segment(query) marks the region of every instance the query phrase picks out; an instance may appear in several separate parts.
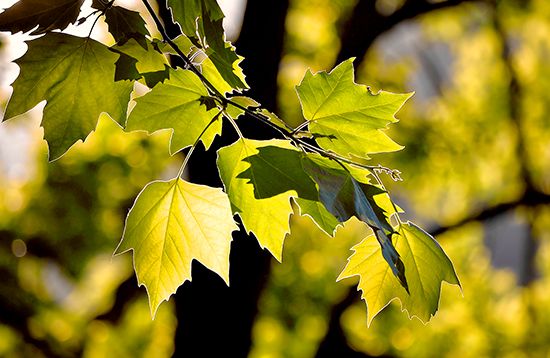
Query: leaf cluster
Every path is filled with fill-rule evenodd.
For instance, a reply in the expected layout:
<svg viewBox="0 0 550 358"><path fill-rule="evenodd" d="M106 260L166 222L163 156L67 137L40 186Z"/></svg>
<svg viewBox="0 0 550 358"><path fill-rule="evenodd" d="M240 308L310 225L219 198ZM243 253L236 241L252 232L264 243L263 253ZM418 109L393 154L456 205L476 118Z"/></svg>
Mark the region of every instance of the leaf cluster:
<svg viewBox="0 0 550 358"><path fill-rule="evenodd" d="M8 119L26 112L42 100L46 101L42 122L51 160L59 158L78 141L84 140L95 129L99 115L104 112L128 131L171 131L170 155L189 148L178 175L170 181L153 181L140 192L127 217L124 233L116 253L133 250L135 269L139 284L147 287L152 316L157 312L158 306L191 277L191 261L197 260L218 274L229 284L229 255L232 232L239 229L232 215L240 215L244 231L254 234L260 245L281 262L285 237L290 231L289 220L294 202L302 215L310 216L321 229L330 235L350 218L356 217L374 233L357 245L339 279L356 275L360 276L359 286L369 308L369 320L394 298L398 297L409 313L425 321L437 310L441 281L460 284L451 263L434 238L413 224L400 220L400 210L392 201L379 176L380 167L365 164L372 154L403 149L384 133L388 125L397 122L395 114L413 94L398 94L382 91L374 94L368 87L354 83L353 58L343 62L330 72L307 73L296 88L306 121L295 129L243 93L248 87L239 64L242 60L231 43L226 41L222 26L223 14L215 0L167 1L174 20L180 26L181 35L170 39L148 0L143 1L162 35L160 39L151 37L140 14L104 0L93 0L96 16L103 16L116 43L111 47L94 40L50 31L64 28L77 19L82 0L50 0L41 2L22 0L0 15L0 30L25 31L46 35L28 42L29 51L15 62L22 68L3 119ZM224 189L194 184L182 179L187 160L199 142L208 150L217 135L222 135L222 121L228 121L240 136L236 142L219 150L217 162ZM260 126L269 125L284 138L260 141L242 137L237 119L243 115L251 117ZM148 92L135 98L135 105L129 113L128 106L136 82L148 88ZM170 63L168 55L177 55L186 66L177 68ZM397 173L384 167L385 172Z"/></svg>

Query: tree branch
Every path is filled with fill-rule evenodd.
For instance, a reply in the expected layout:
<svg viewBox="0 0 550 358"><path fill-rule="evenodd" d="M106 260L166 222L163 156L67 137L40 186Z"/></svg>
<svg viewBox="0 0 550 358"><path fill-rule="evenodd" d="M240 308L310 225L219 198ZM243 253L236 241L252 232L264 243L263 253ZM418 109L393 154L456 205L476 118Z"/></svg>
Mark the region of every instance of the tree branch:
<svg viewBox="0 0 550 358"><path fill-rule="evenodd" d="M376 1L370 0L360 0L354 9L351 17L344 26L341 38L341 49L337 57L337 64L351 57L355 57L361 62L367 51L379 36L404 21L432 11L459 5L466 2L483 1L481 0L450 0L439 2L431 2L427 0L407 0L403 6L388 16L379 13L376 8Z"/></svg>
<svg viewBox="0 0 550 358"><path fill-rule="evenodd" d="M478 212L464 218L457 222L450 225L433 228L430 232L433 236L437 236L470 223L478 221L485 221L496 217L509 211L522 206L531 207L535 207L539 205L550 204L550 195L536 190L527 190L521 197L514 201L506 203L502 203L491 207L488 207Z"/></svg>

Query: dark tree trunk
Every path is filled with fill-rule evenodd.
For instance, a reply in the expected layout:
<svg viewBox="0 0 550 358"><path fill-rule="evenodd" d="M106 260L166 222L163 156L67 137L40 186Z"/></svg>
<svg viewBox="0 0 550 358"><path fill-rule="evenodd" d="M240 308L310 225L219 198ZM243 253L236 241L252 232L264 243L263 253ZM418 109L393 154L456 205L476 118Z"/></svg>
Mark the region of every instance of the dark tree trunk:
<svg viewBox="0 0 550 358"><path fill-rule="evenodd" d="M239 232L234 234L230 260L230 287L226 287L222 280L215 274L195 262L193 266L193 282L187 282L178 291L175 298L178 323L174 357L246 357L251 347L251 332L257 311L257 304L261 291L268 276L272 257L268 252L261 249L254 238ZM282 51L284 28L288 2L279 0L263 1L249 0L246 11L241 35L237 45L238 53L246 58L242 65L247 76L247 81L252 89L249 95L271 110L276 110L277 74ZM215 162L216 155L215 149L231 143L233 130L230 126L224 125L224 140L217 140L211 150L205 152L198 147L190 162L189 178L192 182L216 186L221 186ZM245 136L258 139L265 139L274 137L272 130L251 119L240 119L239 124Z"/></svg>

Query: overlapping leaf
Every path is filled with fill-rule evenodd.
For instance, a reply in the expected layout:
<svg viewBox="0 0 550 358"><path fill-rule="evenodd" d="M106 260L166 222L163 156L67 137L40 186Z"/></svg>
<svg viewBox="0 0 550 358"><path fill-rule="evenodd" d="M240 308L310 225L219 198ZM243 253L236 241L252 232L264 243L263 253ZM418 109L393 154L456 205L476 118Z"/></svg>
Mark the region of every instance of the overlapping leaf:
<svg viewBox="0 0 550 358"><path fill-rule="evenodd" d="M286 143L285 145L267 145L257 148L257 152L243 159L250 164L249 168L239 174L237 178L246 179L254 188L254 198L259 199L266 199L289 192L300 208L300 214L310 216L319 227L328 234L332 236L336 228L340 223L324 206L320 201L317 186L310 176L304 171L303 164L304 154Z"/></svg>
<svg viewBox="0 0 550 358"><path fill-rule="evenodd" d="M244 159L257 154L262 147L273 146L291 149L291 145L286 141L277 140L261 141L245 139L240 140L229 146L222 148L218 151L218 158L217 162L220 175L230 199L234 213L238 213L241 218L246 231L254 233L261 247L269 250L277 260L281 261L284 238L290 230L289 223L289 218L293 210L291 205L290 198L297 195L295 191L289 190L270 197L266 197L259 199L255 197L256 181L250 182L248 178L242 178L238 175L249 169L252 176L262 173L268 173L271 169L262 165L252 167Z"/></svg>
<svg viewBox="0 0 550 358"><path fill-rule="evenodd" d="M389 269L380 253L380 247L372 235L368 237L353 248L354 253L348 260L348 264L338 278L338 280L358 275L359 281L358 289L362 290L362 296L366 301L368 309L368 324L387 305L397 297L401 302L402 308L408 311L410 317L416 316L425 323L437 312L440 294L440 286L443 281L461 286L451 262L436 240L411 222L400 225L394 241L397 249L400 253L406 269L405 273L409 288L408 294L396 278L389 273Z"/></svg>
<svg viewBox="0 0 550 358"><path fill-rule="evenodd" d="M322 72L315 74L307 72L297 90L302 106L303 113L308 122L309 129L321 147L347 157L354 157L368 158L368 154L374 153L395 151L402 148L386 135L383 131L389 124L397 121L394 115L412 94L396 94L382 91L374 95L367 87L354 83L353 58L341 63L329 73Z"/></svg>
<svg viewBox="0 0 550 358"><path fill-rule="evenodd" d="M167 182L158 181L148 184L138 196L128 215L123 237L115 253L122 253L130 250L134 250L134 266L139 283L147 288L152 316L154 316L161 302L168 299L185 280L191 280L191 265L194 258L220 276L229 285L229 257L232 231L239 229L234 221L228 197L221 189L189 183L178 178Z"/></svg>
<svg viewBox="0 0 550 358"><path fill-rule="evenodd" d="M294 198L300 210L300 215L305 216L309 216L320 229L330 236L334 236L335 232L337 228L341 223L335 216L330 213L320 201L316 200L310 200L301 198L297 197L299 198Z"/></svg>
<svg viewBox="0 0 550 358"><path fill-rule="evenodd" d="M172 11L173 17L176 22L180 24L183 34L190 38L194 45L203 50L226 82L234 89L244 89L248 88L241 70L238 63L243 59L235 53L235 49L229 42L225 41L225 36L222 24L224 15L216 0L168 0L167 2Z"/></svg>
<svg viewBox="0 0 550 358"><path fill-rule="evenodd" d="M0 31L9 31L13 33L21 31L26 32L38 26L31 34L34 35L42 34L57 29L64 29L70 24L75 22L80 12L84 0L21 0L0 14Z"/></svg>
<svg viewBox="0 0 550 358"><path fill-rule="evenodd" d="M136 99L137 104L129 116L127 123L127 130L145 130L151 133L163 129L173 129L170 147L170 152L175 153L188 146L192 145L217 113L215 109L208 110L201 102L202 97L208 96L208 92L198 77L189 70L179 69L171 72L170 79L157 85L148 93ZM200 139L207 149L210 146L216 135L221 133L222 126L220 121L216 121L208 129Z"/></svg>
<svg viewBox="0 0 550 358"><path fill-rule="evenodd" d="M206 54L203 50L199 48L185 35L181 35L173 40L177 47L191 58L197 68L199 68L205 78L221 93L229 93L235 90L236 88L230 80L231 76L224 76L221 71L214 63L212 58ZM241 82L245 83L245 77L241 69L238 65L243 58L239 57L237 62L234 63L233 74L239 77ZM178 53L167 44L163 47L163 51L174 55ZM248 88L246 85L244 88Z"/></svg>
<svg viewBox="0 0 550 358"><path fill-rule="evenodd" d="M76 141L85 139L88 134L95 129L100 113L106 112L120 124L124 123L132 85L129 81L114 82L116 54L112 53L105 45L91 39L72 36L60 33L49 33L41 38L28 42L29 49L23 57L15 61L21 67L21 73L13 85L14 91L5 113L5 119L24 113L43 100L47 101L42 122L45 138L48 142L51 160L56 159L66 152Z"/></svg>
<svg viewBox="0 0 550 358"><path fill-rule="evenodd" d="M146 51L148 47L147 45L148 41L146 36L150 35L148 30L146 29L144 20L139 13L119 6L112 6L105 10L105 20L108 26L109 32L111 33L117 44L122 45L126 43L129 39L133 39L143 47Z"/></svg>
<svg viewBox="0 0 550 358"><path fill-rule="evenodd" d="M408 291L408 286L405 274L405 267L389 236L394 231L389 221L389 214L382 211L376 204L373 198L376 195L383 194L383 191L376 187L368 184L358 182L351 174L343 170L339 171L326 167L321 166L308 159L304 164L304 168L313 178L319 186L319 198L329 212L333 214L341 223L355 216L372 229L382 249L382 256L404 288Z"/></svg>
<svg viewBox="0 0 550 358"><path fill-rule="evenodd" d="M114 52L122 53L135 59L136 59L136 68L139 73L146 73L151 72L164 71L168 65L167 59L162 52L157 49L155 44L147 40L145 42L145 47L134 39L128 39L122 46L122 44L111 47Z"/></svg>
<svg viewBox="0 0 550 358"><path fill-rule="evenodd" d="M241 116L245 114L245 110L241 108L242 107L249 109L251 108L255 108L261 105L253 99L249 97L241 96L236 96L231 98L232 103L228 104L226 111L231 117L231 118L236 119ZM235 104L240 105L240 107L233 105Z"/></svg>

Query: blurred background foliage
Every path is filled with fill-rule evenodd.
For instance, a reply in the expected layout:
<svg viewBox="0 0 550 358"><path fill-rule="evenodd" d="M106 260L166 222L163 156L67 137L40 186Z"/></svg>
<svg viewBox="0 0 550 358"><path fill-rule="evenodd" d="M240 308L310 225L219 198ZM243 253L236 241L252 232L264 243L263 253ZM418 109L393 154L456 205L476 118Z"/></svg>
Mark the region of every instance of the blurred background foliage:
<svg viewBox="0 0 550 358"><path fill-rule="evenodd" d="M463 295L457 288L444 285L439 313L426 325L402 312L398 302L392 302L367 329L365 305L351 280L334 282L351 252L349 248L369 234L354 220L339 229L335 238L326 237L307 217L292 216L292 232L286 240L282 265L274 261L258 303L249 356L254 358L297 357L545 357L550 356L550 121L546 116L550 109L550 3L545 0L456 1L366 0L290 0L286 15L284 48L277 78L279 114L294 126L303 120L294 88L308 67L316 71L332 68L356 37L376 33L356 54L357 82L388 91L417 93L398 114L401 123L390 128L390 135L407 148L401 152L376 156L373 160L402 171L402 183L383 178L397 203L407 211L406 216L433 233L452 259L462 283ZM171 177L182 159L166 155L169 134L125 133L105 116L94 133L57 162L47 164L46 147L39 124L40 107L0 126L0 356L164 357L172 355L178 321L172 302L162 305L156 319L151 322L144 289L136 290L130 255L111 257L122 233L124 217L140 189L149 181ZM9 97L9 57L6 44L15 41L6 34L0 34L0 81L3 106ZM349 32L354 20L363 26L358 33ZM372 15L387 27L377 30Z"/></svg>

